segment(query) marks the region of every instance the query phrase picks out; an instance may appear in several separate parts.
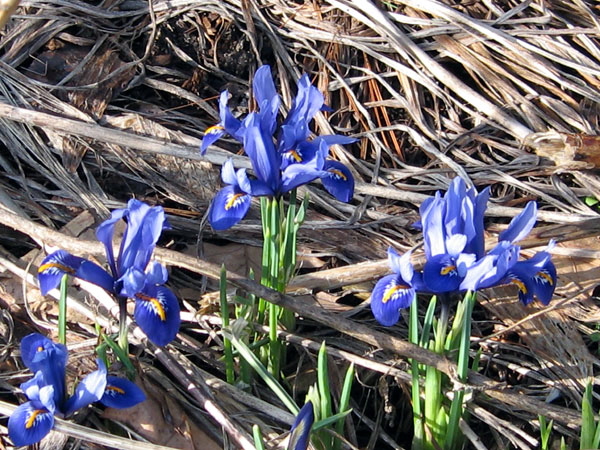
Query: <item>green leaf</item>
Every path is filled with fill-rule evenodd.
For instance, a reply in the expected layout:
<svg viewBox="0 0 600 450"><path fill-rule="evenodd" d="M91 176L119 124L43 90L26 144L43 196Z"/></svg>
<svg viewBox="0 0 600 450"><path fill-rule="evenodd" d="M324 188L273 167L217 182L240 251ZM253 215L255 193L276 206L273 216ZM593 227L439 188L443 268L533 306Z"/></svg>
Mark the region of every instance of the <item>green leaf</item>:
<svg viewBox="0 0 600 450"><path fill-rule="evenodd" d="M600 200L595 197L591 196L588 196L584 198L584 201L587 206L592 207L598 205L600 202Z"/></svg>
<svg viewBox="0 0 600 450"><path fill-rule="evenodd" d="M239 334L247 325L243 320L239 319L233 323L231 327L222 330L223 335L229 339L234 347L263 380L273 392L284 404L292 414L297 415L300 410L294 401L285 390L269 372L247 345L238 338Z"/></svg>

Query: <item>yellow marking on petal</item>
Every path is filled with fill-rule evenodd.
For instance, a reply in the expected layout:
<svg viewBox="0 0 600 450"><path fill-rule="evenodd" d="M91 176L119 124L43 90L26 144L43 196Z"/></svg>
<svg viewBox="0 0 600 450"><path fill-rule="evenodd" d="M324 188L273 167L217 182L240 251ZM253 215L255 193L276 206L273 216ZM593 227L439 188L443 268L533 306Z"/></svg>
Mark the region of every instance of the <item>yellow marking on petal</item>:
<svg viewBox="0 0 600 450"><path fill-rule="evenodd" d="M218 132L224 130L224 127L221 125L214 125L212 126L211 126L205 130L205 134L210 134Z"/></svg>
<svg viewBox="0 0 600 450"><path fill-rule="evenodd" d="M303 160L302 156L295 150L290 150L286 153L289 155L297 162L302 162Z"/></svg>
<svg viewBox="0 0 600 450"><path fill-rule="evenodd" d="M39 266L38 273L42 273L50 269L55 268L59 270L63 271L71 275L75 274L75 270L72 268L59 263L51 262Z"/></svg>
<svg viewBox="0 0 600 450"><path fill-rule="evenodd" d="M25 424L25 428L28 429L32 428L38 415L42 414L48 411L44 410L42 410L38 409L33 411L31 415L27 420Z"/></svg>
<svg viewBox="0 0 600 450"><path fill-rule="evenodd" d="M335 175L345 181L347 181L347 178L345 174L339 170L337 169L330 169L327 171Z"/></svg>
<svg viewBox="0 0 600 450"><path fill-rule="evenodd" d="M451 266L446 266L441 269L440 272L441 275L447 275L452 272L456 270L456 266L454 265L449 265Z"/></svg>
<svg viewBox="0 0 600 450"><path fill-rule="evenodd" d="M536 274L537 277L541 277L542 278L551 285L555 284L554 283L554 281L550 274L544 271L541 271Z"/></svg>
<svg viewBox="0 0 600 450"><path fill-rule="evenodd" d="M116 392L115 393L124 395L126 391L116 386L113 386L107 385L105 390L112 391Z"/></svg>
<svg viewBox="0 0 600 450"><path fill-rule="evenodd" d="M527 294L528 291L526 285L520 280L515 278L510 280L511 283L515 284L518 288L523 294Z"/></svg>
<svg viewBox="0 0 600 450"><path fill-rule="evenodd" d="M137 293L135 297L141 300L150 302L154 308L154 309L156 313L163 322L166 321L166 312L163 306L157 298L151 297L141 293Z"/></svg>
<svg viewBox="0 0 600 450"><path fill-rule="evenodd" d="M410 287L403 285L395 285L388 289L387 289L382 299L382 303L387 303L393 296L397 291L404 289L408 289Z"/></svg>
<svg viewBox="0 0 600 450"><path fill-rule="evenodd" d="M225 210L228 210L235 206L236 203L239 198L244 196L247 194L243 193L237 193L232 196L231 197L224 206Z"/></svg>
<svg viewBox="0 0 600 450"><path fill-rule="evenodd" d="M38 346L36 350L38 352L44 351L44 347L42 346Z"/></svg>

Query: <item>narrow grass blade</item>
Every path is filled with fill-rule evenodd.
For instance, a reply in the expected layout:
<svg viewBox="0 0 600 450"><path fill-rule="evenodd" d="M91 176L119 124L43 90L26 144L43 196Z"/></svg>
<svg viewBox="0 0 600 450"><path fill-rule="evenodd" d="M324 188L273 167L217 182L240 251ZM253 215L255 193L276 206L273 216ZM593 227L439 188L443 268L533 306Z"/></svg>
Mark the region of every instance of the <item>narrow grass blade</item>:
<svg viewBox="0 0 600 450"><path fill-rule="evenodd" d="M228 329L223 329L223 335L230 339L233 346L238 352L256 372L273 392L284 404L292 414L297 415L299 410L294 401L285 390L269 372L247 345L240 340L230 328Z"/></svg>
<svg viewBox="0 0 600 450"><path fill-rule="evenodd" d="M339 406L339 412L345 411L349 409L349 405L351 394L351 390L353 382L354 376L354 362L348 368L345 376L340 397ZM336 427L336 431L339 435L343 435L344 429L344 420L342 419L337 422ZM333 450L339 450L341 447L341 441L335 438Z"/></svg>
<svg viewBox="0 0 600 450"><path fill-rule="evenodd" d="M592 407L592 386L589 382L586 387L582 401L582 423L580 441L580 449L583 450L595 448L593 445L594 437L596 433L593 408Z"/></svg>
<svg viewBox="0 0 600 450"><path fill-rule="evenodd" d="M420 373L418 361L411 360L411 372L412 376L411 387L414 429L412 449L417 450L422 450L425 436L420 393ZM416 345L420 345L418 317L418 308L415 295L410 307L409 324L409 341ZM433 321L431 316L430 321ZM431 307L431 303L428 312Z"/></svg>
<svg viewBox="0 0 600 450"><path fill-rule="evenodd" d="M259 426L255 424L252 428L253 436L254 443L256 450L265 450L264 442L262 436Z"/></svg>
<svg viewBox="0 0 600 450"><path fill-rule="evenodd" d="M220 275L220 301L222 324L223 329L229 327L229 309L227 301L227 285L226 270L224 265L222 265ZM227 383L234 384L235 380L234 363L231 342L228 338L224 337L223 336L224 356L226 379Z"/></svg>

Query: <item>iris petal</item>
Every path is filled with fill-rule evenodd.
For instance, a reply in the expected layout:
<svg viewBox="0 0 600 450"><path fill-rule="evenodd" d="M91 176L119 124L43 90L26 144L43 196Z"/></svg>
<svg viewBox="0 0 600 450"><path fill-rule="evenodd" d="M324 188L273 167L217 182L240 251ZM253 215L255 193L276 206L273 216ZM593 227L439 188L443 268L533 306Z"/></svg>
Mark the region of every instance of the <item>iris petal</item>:
<svg viewBox="0 0 600 450"><path fill-rule="evenodd" d="M63 413L67 416L84 407L99 400L103 396L107 382L107 370L106 366L102 360L98 359L97 362L99 367L98 370L88 374L77 386L73 395L66 401Z"/></svg>
<svg viewBox="0 0 600 450"><path fill-rule="evenodd" d="M167 288L163 286L146 286L144 292L136 294L135 299L135 307L134 316L137 323L152 342L160 346L164 346L174 339L179 329L180 323L180 309L178 301L174 294Z"/></svg>
<svg viewBox="0 0 600 450"><path fill-rule="evenodd" d="M397 274L393 274L384 277L378 281L373 290L371 296L371 308L374 315L378 322L385 326L391 326L398 322L400 315L400 310L410 306L414 299L415 293L414 289L405 282L397 275Z"/></svg>
<svg viewBox="0 0 600 450"><path fill-rule="evenodd" d="M38 278L41 294L45 295L51 290L58 287L64 274L88 281L110 291L112 290L114 282L112 276L99 266L85 259L70 254L63 250L58 250L45 257L38 270Z"/></svg>
<svg viewBox="0 0 600 450"><path fill-rule="evenodd" d="M352 174L348 168L340 162L331 160L326 160L323 168L326 172L326 175L320 178L326 190L338 200L346 203L350 201L354 194L354 179Z"/></svg>
<svg viewBox="0 0 600 450"><path fill-rule="evenodd" d="M123 275L126 269L135 267L142 271L145 271L163 229L171 228L166 220L163 207L152 207L135 199L131 199L127 205L127 227L121 243L121 248L118 260L119 275Z"/></svg>
<svg viewBox="0 0 600 450"><path fill-rule="evenodd" d="M276 125L275 120L279 106L279 97L276 91L270 67L269 65L262 65L255 73L253 81L253 92L257 103L262 110L262 113L269 116L269 121ZM269 126L268 132L273 133L274 129ZM267 107L268 111L263 110Z"/></svg>
<svg viewBox="0 0 600 450"><path fill-rule="evenodd" d="M436 195L431 201L427 202L426 207L421 206L421 222L423 230L424 246L425 253L428 259L432 256L445 253L445 236L443 228L443 215L445 207L445 202L437 192Z"/></svg>
<svg viewBox="0 0 600 450"><path fill-rule="evenodd" d="M121 220L126 214L127 209L116 209L111 212L111 217L100 224L96 230L96 236L99 241L103 243L107 257L107 258L112 274L117 277L119 276L117 269L116 261L114 256L113 245L114 228L115 228L117 222Z"/></svg>
<svg viewBox="0 0 600 450"><path fill-rule="evenodd" d="M246 152L251 161L252 165L257 177L268 185L271 189L276 190L280 182L280 155L277 154L273 141L272 135L264 132L260 126L260 117L254 113L250 113L247 119L243 143Z"/></svg>
<svg viewBox="0 0 600 450"><path fill-rule="evenodd" d="M107 383L105 391L100 401L102 404L108 407L120 409L128 408L136 405L144 401L146 397L143 391L135 383L123 378L112 376L107 376Z"/></svg>
<svg viewBox="0 0 600 450"><path fill-rule="evenodd" d="M544 305L548 305L555 291L557 278L556 269L554 265L550 260L544 266L544 267L537 271L534 276L534 294Z"/></svg>
<svg viewBox="0 0 600 450"><path fill-rule="evenodd" d="M290 431L290 438L288 443L287 450L306 450L308 446L311 428L314 421L314 412L312 402L308 401L300 410L294 422Z"/></svg>
<svg viewBox="0 0 600 450"><path fill-rule="evenodd" d="M251 197L245 193L238 190L233 186L229 185L220 190L214 198L211 205L209 213L209 221L214 230L225 230L230 228L236 224L244 218L250 207L251 201Z"/></svg>
<svg viewBox="0 0 600 450"><path fill-rule="evenodd" d="M41 405L34 402L26 402L15 409L8 420L8 430L9 436L15 446L26 446L34 444L42 440L50 431L54 425L54 414L50 412Z"/></svg>
<svg viewBox="0 0 600 450"><path fill-rule="evenodd" d="M54 342L48 338L38 333L32 333L22 338L20 346L22 360L28 369L35 373L44 368L47 364L51 364L63 369L66 367L67 357L67 350L65 346Z"/></svg>
<svg viewBox="0 0 600 450"><path fill-rule="evenodd" d="M535 224L537 212L537 205L534 201L530 201L526 206L510 223L507 229L499 234L499 241L505 240L511 242L516 242L524 238L531 230Z"/></svg>
<svg viewBox="0 0 600 450"><path fill-rule="evenodd" d="M239 141L241 141L242 123L241 121L233 116L228 106L229 92L226 90L220 94L219 103L219 112L221 121L220 125L224 127L225 131Z"/></svg>
<svg viewBox="0 0 600 450"><path fill-rule="evenodd" d="M526 305L530 303L535 297L545 305L549 303L556 287L556 269L550 258L550 254L544 251L538 253L529 260L517 262L508 272L505 281L506 282L517 285L519 289L519 299Z"/></svg>
<svg viewBox="0 0 600 450"><path fill-rule="evenodd" d="M211 145L219 139L225 134L225 129L223 125L219 124L220 125L215 125L210 127L205 130L203 139L202 140L200 150L200 154L204 155L209 146Z"/></svg>
<svg viewBox="0 0 600 450"><path fill-rule="evenodd" d="M46 337L36 333L33 333L24 337L21 342L21 353L23 362L32 372L36 373L35 380L38 375L38 371L43 377L43 384L53 386L54 392L54 403L60 404L65 394L65 374L67 358L67 350L65 346L61 344L55 343Z"/></svg>
<svg viewBox="0 0 600 450"><path fill-rule="evenodd" d="M462 280L458 273L455 259L449 255L444 254L442 255L436 255L428 259L423 268L423 278L426 285L431 291L436 293L449 292L457 290Z"/></svg>

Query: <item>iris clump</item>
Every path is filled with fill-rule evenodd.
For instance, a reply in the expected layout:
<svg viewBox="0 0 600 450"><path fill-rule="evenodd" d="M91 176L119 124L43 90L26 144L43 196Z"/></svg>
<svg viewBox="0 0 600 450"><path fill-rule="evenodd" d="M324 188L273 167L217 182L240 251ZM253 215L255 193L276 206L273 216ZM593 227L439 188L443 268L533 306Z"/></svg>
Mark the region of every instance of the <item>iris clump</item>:
<svg viewBox="0 0 600 450"><path fill-rule="evenodd" d="M67 274L98 285L118 297L121 314L121 340L126 337L126 302L129 297L135 301L134 317L137 323L152 342L158 345L165 345L175 338L180 326L180 310L178 300L171 290L164 285L168 278L167 268L155 261L151 261L151 257L162 230L170 228L162 207L151 207L140 201L133 199L127 203L127 208L114 210L109 218L98 227L96 234L98 240L104 244L110 271L105 270L96 264L83 258L72 255L61 249L48 255L42 262L38 271L38 278L41 292L44 296L51 290L57 287L63 275ZM120 244L119 252L116 259L113 250L116 224L123 219L127 225Z"/></svg>
<svg viewBox="0 0 600 450"><path fill-rule="evenodd" d="M489 187L478 194L474 188L467 188L463 180L457 177L452 182L445 196L439 193L423 202L420 212L426 260L422 272L417 272L410 261L410 251L401 256L392 248L388 248L388 258L393 274L383 277L374 288L371 299L371 306L374 316L382 325L390 326L398 322L400 310L411 305L416 292L439 294L473 291L500 285L513 284L518 287L518 297L526 306L536 298L545 305L550 302L556 285L556 271L549 252L555 243L551 242L546 250L539 252L529 260L519 261L520 246L514 244L526 236L536 223L537 207L534 201L529 202L520 214L511 221L507 229L500 233L497 245L485 254L483 221L489 195Z"/></svg>
<svg viewBox="0 0 600 450"><path fill-rule="evenodd" d="M97 360L98 370L88 374L76 387L72 396L67 395L66 380L67 349L64 345L55 343L41 334L33 333L23 338L21 342L21 356L25 366L34 373L34 377L20 386L29 401L20 405L11 415L8 422L9 435L15 446L25 446L35 444L50 432L54 425L55 417L64 418L92 403L99 402L105 406L122 409L131 407L145 400L145 395L139 387L132 382L123 378L108 375L106 365L101 359Z"/></svg>
<svg viewBox="0 0 600 450"><path fill-rule="evenodd" d="M226 133L241 143L252 165L254 176L250 178L245 169L235 170L232 160L228 160L222 167L222 180L226 186L214 197L209 214L209 220L214 230L226 230L244 218L249 209L252 197L279 197L301 186L319 178L328 192L341 201L348 202L353 196L354 180L350 170L340 162L328 159L330 145L353 143L355 139L338 135L318 136L311 140L309 124L317 112L325 108L323 94L311 84L307 74L303 75L298 83L298 91L287 117L279 125L278 116L281 102L275 88L270 67L265 64L256 71L253 81L253 91L258 110L250 113L242 120L235 118L228 107L228 91L222 92L219 101L220 123L206 130L201 147L201 153L205 152L209 146Z"/></svg>

